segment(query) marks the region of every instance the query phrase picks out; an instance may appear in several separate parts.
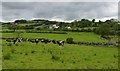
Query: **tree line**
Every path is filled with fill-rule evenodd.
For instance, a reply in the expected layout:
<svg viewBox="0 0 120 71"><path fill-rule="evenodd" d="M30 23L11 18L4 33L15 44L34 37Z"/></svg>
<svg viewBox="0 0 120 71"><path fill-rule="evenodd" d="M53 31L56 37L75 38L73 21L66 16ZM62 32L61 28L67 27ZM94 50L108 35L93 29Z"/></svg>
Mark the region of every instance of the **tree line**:
<svg viewBox="0 0 120 71"><path fill-rule="evenodd" d="M39 19L35 20L28 20L30 21L26 20L16 20L12 23L8 23L7 26L5 22L4 24L8 27L8 29L16 31L15 30L25 29L23 30L33 30L35 27L45 25L49 26L55 24L60 27L58 28L53 28L53 31L66 31L81 32L94 32L94 33L107 36L108 35L120 35L120 24L117 23L119 23L118 21L114 21L114 19L112 19L104 21L104 22L99 20L99 22L95 22L95 19L92 19L91 21L87 19L75 20L72 22L64 22L52 21L46 20ZM25 23L24 24L28 23L29 24L31 22L36 24L34 24L23 26L17 24ZM64 28L67 26L71 27L71 29ZM41 30L41 28L37 28L37 30Z"/></svg>

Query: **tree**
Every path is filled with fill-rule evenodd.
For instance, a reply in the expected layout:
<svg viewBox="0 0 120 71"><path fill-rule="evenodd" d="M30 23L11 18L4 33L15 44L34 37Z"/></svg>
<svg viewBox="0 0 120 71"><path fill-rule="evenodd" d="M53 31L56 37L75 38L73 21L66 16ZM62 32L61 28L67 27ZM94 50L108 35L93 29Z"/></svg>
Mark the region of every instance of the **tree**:
<svg viewBox="0 0 120 71"><path fill-rule="evenodd" d="M93 18L92 23L95 23L95 19L94 20Z"/></svg>
<svg viewBox="0 0 120 71"><path fill-rule="evenodd" d="M73 38L67 38L66 41L67 43L72 44L73 42Z"/></svg>
<svg viewBox="0 0 120 71"><path fill-rule="evenodd" d="M112 32L116 35L117 35L120 27L120 25L116 23L117 24L112 25L114 26L112 27L114 32Z"/></svg>
<svg viewBox="0 0 120 71"><path fill-rule="evenodd" d="M106 23L105 23L101 25L99 29L99 33L102 35L108 36L110 32L110 25Z"/></svg>
<svg viewBox="0 0 120 71"><path fill-rule="evenodd" d="M13 23L14 24L10 24L8 27L8 29L13 30L15 33L16 29L20 29L20 25L19 27L18 25Z"/></svg>
<svg viewBox="0 0 120 71"><path fill-rule="evenodd" d="M27 23L27 21L25 20L15 20L14 23Z"/></svg>

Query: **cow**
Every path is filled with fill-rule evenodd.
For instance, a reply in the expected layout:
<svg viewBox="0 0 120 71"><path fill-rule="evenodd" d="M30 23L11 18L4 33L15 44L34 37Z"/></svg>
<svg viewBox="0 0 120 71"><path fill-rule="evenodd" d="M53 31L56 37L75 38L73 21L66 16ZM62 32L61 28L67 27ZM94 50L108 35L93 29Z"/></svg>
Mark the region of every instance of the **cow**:
<svg viewBox="0 0 120 71"><path fill-rule="evenodd" d="M35 39L28 39L29 42L35 43Z"/></svg>
<svg viewBox="0 0 120 71"><path fill-rule="evenodd" d="M22 42L23 37L22 39L22 37L19 37L17 38L18 42Z"/></svg>
<svg viewBox="0 0 120 71"><path fill-rule="evenodd" d="M6 44L8 44L8 42L12 42L12 39L8 38L6 40Z"/></svg>
<svg viewBox="0 0 120 71"><path fill-rule="evenodd" d="M12 40L10 39L6 39L6 42L12 42Z"/></svg>
<svg viewBox="0 0 120 71"><path fill-rule="evenodd" d="M57 41L56 40L52 40L50 41L54 44L57 44Z"/></svg>
<svg viewBox="0 0 120 71"><path fill-rule="evenodd" d="M60 40L56 42L58 43L57 44L60 46L64 46L64 41Z"/></svg>
<svg viewBox="0 0 120 71"><path fill-rule="evenodd" d="M13 44L15 44L17 42L17 38L14 38L13 40Z"/></svg>
<svg viewBox="0 0 120 71"><path fill-rule="evenodd" d="M35 39L35 43L38 44L39 43L39 39Z"/></svg>
<svg viewBox="0 0 120 71"><path fill-rule="evenodd" d="M43 39L42 38L41 43L43 43L47 44L49 42L45 39Z"/></svg>

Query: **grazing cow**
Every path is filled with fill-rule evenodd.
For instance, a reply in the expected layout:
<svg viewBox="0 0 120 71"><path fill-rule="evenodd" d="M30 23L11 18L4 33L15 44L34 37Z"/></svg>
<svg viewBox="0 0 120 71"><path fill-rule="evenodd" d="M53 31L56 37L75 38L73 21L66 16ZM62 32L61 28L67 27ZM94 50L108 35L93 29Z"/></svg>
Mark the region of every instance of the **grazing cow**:
<svg viewBox="0 0 120 71"><path fill-rule="evenodd" d="M13 44L15 44L17 42L17 38L14 38L13 40Z"/></svg>
<svg viewBox="0 0 120 71"><path fill-rule="evenodd" d="M27 41L29 41L28 37L26 40Z"/></svg>
<svg viewBox="0 0 120 71"><path fill-rule="evenodd" d="M46 43L48 43L46 39L42 39L41 42L42 43L48 44Z"/></svg>
<svg viewBox="0 0 120 71"><path fill-rule="evenodd" d="M20 42L18 43L22 42L22 39L24 38L18 37L13 39L13 44L16 44L16 42Z"/></svg>
<svg viewBox="0 0 120 71"><path fill-rule="evenodd" d="M47 42L50 43L52 41L48 39L47 38Z"/></svg>
<svg viewBox="0 0 120 71"><path fill-rule="evenodd" d="M22 37L19 37L17 38L18 42L22 42L23 37L22 39Z"/></svg>
<svg viewBox="0 0 120 71"><path fill-rule="evenodd" d="M35 39L30 39L27 41L34 43L35 43Z"/></svg>
<svg viewBox="0 0 120 71"><path fill-rule="evenodd" d="M57 41L56 40L52 40L53 45L54 44L57 44Z"/></svg>
<svg viewBox="0 0 120 71"><path fill-rule="evenodd" d="M35 39L35 43L38 44L39 43L39 39Z"/></svg>
<svg viewBox="0 0 120 71"><path fill-rule="evenodd" d="M23 43L24 42L28 42L29 39L27 38L22 38Z"/></svg>
<svg viewBox="0 0 120 71"><path fill-rule="evenodd" d="M64 41L60 40L61 41L57 41L57 44L60 46L64 46Z"/></svg>
<svg viewBox="0 0 120 71"><path fill-rule="evenodd" d="M12 40L10 39L6 39L6 42L12 42Z"/></svg>
<svg viewBox="0 0 120 71"><path fill-rule="evenodd" d="M12 42L12 39L8 38L9 39L6 39L6 44L9 44L7 42Z"/></svg>

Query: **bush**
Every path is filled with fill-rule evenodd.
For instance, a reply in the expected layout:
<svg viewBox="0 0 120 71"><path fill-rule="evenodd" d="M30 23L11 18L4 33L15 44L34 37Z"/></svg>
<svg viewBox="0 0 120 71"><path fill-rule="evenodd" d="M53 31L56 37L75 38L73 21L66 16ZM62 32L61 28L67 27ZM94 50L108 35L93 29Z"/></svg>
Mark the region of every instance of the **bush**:
<svg viewBox="0 0 120 71"><path fill-rule="evenodd" d="M101 35L101 37L105 39L109 40L112 39L108 36Z"/></svg>
<svg viewBox="0 0 120 71"><path fill-rule="evenodd" d="M99 28L94 28L93 31L94 33L99 34L100 34L100 32Z"/></svg>
<svg viewBox="0 0 120 71"><path fill-rule="evenodd" d="M19 46L19 44L17 43L14 45Z"/></svg>
<svg viewBox="0 0 120 71"><path fill-rule="evenodd" d="M53 54L51 59L56 60L56 61L60 60L60 57L55 55L54 56Z"/></svg>
<svg viewBox="0 0 120 71"><path fill-rule="evenodd" d="M85 32L87 31L83 28L79 31L84 32Z"/></svg>
<svg viewBox="0 0 120 71"><path fill-rule="evenodd" d="M117 35L120 36L120 31L119 32L118 30Z"/></svg>
<svg viewBox="0 0 120 71"><path fill-rule="evenodd" d="M88 28L87 31L88 32L92 32L92 29Z"/></svg>
<svg viewBox="0 0 120 71"><path fill-rule="evenodd" d="M7 46L12 46L12 43L8 43Z"/></svg>
<svg viewBox="0 0 120 71"><path fill-rule="evenodd" d="M15 53L16 50L15 49L11 49L11 53Z"/></svg>
<svg viewBox="0 0 120 71"><path fill-rule="evenodd" d="M28 53L25 53L25 55L28 55Z"/></svg>
<svg viewBox="0 0 120 71"><path fill-rule="evenodd" d="M2 57L6 60L10 60L11 56L10 53L8 53Z"/></svg>
<svg viewBox="0 0 120 71"><path fill-rule="evenodd" d="M31 51L31 53L35 53L35 51Z"/></svg>
<svg viewBox="0 0 120 71"><path fill-rule="evenodd" d="M73 42L73 38L67 38L66 41L67 43L72 44Z"/></svg>

